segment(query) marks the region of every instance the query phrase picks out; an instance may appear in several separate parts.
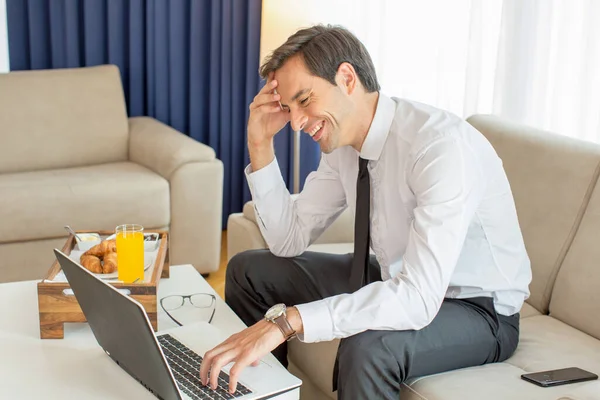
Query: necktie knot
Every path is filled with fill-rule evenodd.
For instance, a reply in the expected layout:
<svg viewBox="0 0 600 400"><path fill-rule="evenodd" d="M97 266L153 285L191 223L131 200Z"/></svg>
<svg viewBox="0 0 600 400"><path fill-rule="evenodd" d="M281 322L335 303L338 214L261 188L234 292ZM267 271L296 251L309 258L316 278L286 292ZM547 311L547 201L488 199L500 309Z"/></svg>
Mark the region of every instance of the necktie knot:
<svg viewBox="0 0 600 400"><path fill-rule="evenodd" d="M359 156L359 178L365 174L366 173L368 173L368 159L360 158Z"/></svg>

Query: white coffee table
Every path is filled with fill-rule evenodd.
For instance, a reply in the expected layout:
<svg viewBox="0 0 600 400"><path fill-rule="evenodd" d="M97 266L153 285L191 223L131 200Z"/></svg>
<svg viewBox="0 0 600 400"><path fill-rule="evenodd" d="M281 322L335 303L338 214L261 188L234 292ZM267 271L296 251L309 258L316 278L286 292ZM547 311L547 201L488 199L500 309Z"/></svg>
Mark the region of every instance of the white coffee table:
<svg viewBox="0 0 600 400"><path fill-rule="evenodd" d="M74 398L97 399L154 399L156 398L113 362L98 345L87 323L65 323L65 339L40 339L36 281L21 282L0 284L0 399L63 399ZM161 280L158 291L158 299L170 294L213 293L217 298L216 311L212 324L227 334L232 334L245 328L244 324L191 265L171 266L170 278ZM159 307L158 315L159 331L177 326ZM275 398L279 400L299 400L299 388ZM269 363L283 368L273 356L268 354Z"/></svg>

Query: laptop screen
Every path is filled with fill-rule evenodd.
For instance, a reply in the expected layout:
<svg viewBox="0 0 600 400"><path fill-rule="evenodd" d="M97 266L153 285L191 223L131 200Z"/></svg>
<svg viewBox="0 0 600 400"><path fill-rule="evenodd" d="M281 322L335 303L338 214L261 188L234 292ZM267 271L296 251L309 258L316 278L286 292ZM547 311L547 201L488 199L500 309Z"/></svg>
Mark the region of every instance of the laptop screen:
<svg viewBox="0 0 600 400"><path fill-rule="evenodd" d="M59 262L90 326L99 344L114 361L156 396L163 399L181 399L178 389L168 368L149 321L141 305L118 291L113 287L94 276L84 268L80 266L57 249L53 250Z"/></svg>

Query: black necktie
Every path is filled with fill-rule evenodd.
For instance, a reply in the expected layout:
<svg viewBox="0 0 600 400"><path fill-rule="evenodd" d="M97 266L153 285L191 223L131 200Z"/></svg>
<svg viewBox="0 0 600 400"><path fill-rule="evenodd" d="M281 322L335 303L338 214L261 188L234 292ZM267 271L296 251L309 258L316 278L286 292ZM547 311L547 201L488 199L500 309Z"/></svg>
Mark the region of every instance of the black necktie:
<svg viewBox="0 0 600 400"><path fill-rule="evenodd" d="M369 283L369 275L368 271L369 259L370 218L370 181L368 169L368 160L359 158L359 169L357 181L357 191L355 221L354 251L351 275L350 276L350 283L351 293L357 290Z"/></svg>

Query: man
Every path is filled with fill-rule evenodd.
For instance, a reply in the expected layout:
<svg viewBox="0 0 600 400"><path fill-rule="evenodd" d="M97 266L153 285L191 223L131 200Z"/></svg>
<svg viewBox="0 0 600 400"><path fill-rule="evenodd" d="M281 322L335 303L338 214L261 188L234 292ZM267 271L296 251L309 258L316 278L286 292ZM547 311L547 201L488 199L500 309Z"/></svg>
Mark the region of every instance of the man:
<svg viewBox="0 0 600 400"><path fill-rule="evenodd" d="M400 384L408 378L508 359L518 344L520 306L528 296L531 272L509 184L499 158L486 138L457 116L422 104L385 96L380 89L370 56L360 41L344 28L317 26L298 31L271 55L260 71L267 82L249 107L248 140L251 164L246 170L260 229L270 249L242 253L233 258L228 265L225 296L227 302L249 327L207 353L200 371L202 381L216 386L217 371L232 361L231 384L235 388L240 371L271 351L287 366L285 340L296 337L308 343L341 338L332 382L340 399L399 399ZM318 170L308 176L302 193L294 200L287 191L274 155L273 138L289 121L294 130L303 130L318 142L323 153ZM331 255L304 251L348 207L355 210L354 255ZM375 255L369 257L369 245Z"/></svg>

